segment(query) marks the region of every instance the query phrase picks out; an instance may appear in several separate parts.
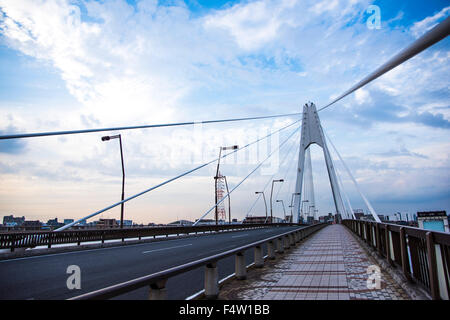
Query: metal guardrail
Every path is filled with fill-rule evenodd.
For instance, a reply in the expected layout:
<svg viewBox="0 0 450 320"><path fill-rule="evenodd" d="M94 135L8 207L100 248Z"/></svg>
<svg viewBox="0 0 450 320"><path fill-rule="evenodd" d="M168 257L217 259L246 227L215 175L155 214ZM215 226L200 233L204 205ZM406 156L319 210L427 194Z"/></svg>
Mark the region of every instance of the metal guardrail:
<svg viewBox="0 0 450 320"><path fill-rule="evenodd" d="M413 227L408 227L399 225L358 220L343 220L342 224L346 226L373 248L393 266L400 267L407 280L420 284L431 296L435 300L441 299L445 300L449 300L450 292L449 272L450 266L450 233L430 231Z"/></svg>
<svg viewBox="0 0 450 320"><path fill-rule="evenodd" d="M264 263L263 250L262 248L263 244L267 244L267 259L275 259L275 252L282 253L289 247L294 245L313 233L327 225L323 223L301 228L248 244L237 248L171 268L138 278L74 297L68 300L92 300L109 299L149 285L149 299L154 300L158 300L167 299L166 283L168 279L182 273L184 273L205 265L205 290L204 294L207 299L214 299L218 297L219 291L218 271L217 262L220 260L230 256L235 255L235 277L241 280L246 278L247 269L245 263L244 252L249 249L254 248L254 261L255 267L262 267Z"/></svg>
<svg viewBox="0 0 450 320"><path fill-rule="evenodd" d="M259 228L273 226L287 226L296 224L285 223L279 224L242 224L220 225L181 226L166 226L162 227L111 229L79 230L70 230L57 232L51 231L0 232L0 249L10 249L12 253L15 248L30 248L38 246L48 246L48 248L56 244L64 244L75 243L79 245L84 242L99 241L103 243L107 240L113 240L135 238L140 240L144 237L150 237L186 234L186 235L207 232L214 232L235 230Z"/></svg>

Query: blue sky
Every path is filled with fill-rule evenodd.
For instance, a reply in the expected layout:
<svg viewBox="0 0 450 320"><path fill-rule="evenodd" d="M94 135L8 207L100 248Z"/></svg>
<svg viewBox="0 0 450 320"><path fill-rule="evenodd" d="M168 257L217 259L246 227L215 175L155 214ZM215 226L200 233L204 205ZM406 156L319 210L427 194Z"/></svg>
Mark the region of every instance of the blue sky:
<svg viewBox="0 0 450 320"><path fill-rule="evenodd" d="M320 107L347 89L447 16L450 11L447 1L296 1L146 1L17 1L0 0L0 133L31 132L252 116L299 112L306 101L313 101ZM320 114L322 123L378 213L413 212L421 210L450 210L449 40L446 39ZM79 218L118 200L120 196L120 160L116 143L100 143L101 134L82 135L0 142L0 215L13 214L46 220L55 216L62 218ZM195 166L192 156L194 127L123 132L127 175L127 195L136 193ZM213 167L209 167L126 205L128 217L139 222L168 222L180 218L195 220L213 204ZM295 119L281 119L203 127L202 144L205 161L216 157L218 145L248 143L252 137L260 136ZM312 148L316 196L321 215L335 210L320 148ZM265 184L270 175L259 172L241 186L232 197L233 212L240 218L244 217L255 198L253 192ZM225 162L223 168L231 185L237 184L258 162L242 160ZM287 176L280 194L286 203L290 202L290 187L295 179L295 156L292 150L286 163L280 163L277 176ZM366 23L370 14L365 11L372 4L379 6L381 14L381 29L369 29ZM349 179L343 172L344 186L354 207L366 209ZM264 203L258 202L252 214L262 212ZM102 217L118 217L118 210L112 210ZM287 129L277 139L281 142L289 134ZM287 148L280 151L279 160L285 156Z"/></svg>

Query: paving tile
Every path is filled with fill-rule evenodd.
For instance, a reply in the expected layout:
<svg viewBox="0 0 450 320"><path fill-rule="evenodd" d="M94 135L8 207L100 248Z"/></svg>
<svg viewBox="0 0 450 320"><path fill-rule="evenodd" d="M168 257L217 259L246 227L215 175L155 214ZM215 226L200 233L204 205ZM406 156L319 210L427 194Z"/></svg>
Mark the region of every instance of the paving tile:
<svg viewBox="0 0 450 320"><path fill-rule="evenodd" d="M410 298L402 288L397 285L389 275L381 269L381 288L369 289L367 285L368 274L366 269L376 262L364 252L356 240L344 226L338 224L325 227L305 240L298 246L289 250L279 262L272 266L272 270L268 270L256 283L249 284L247 288L237 281L235 287L231 283L228 289L222 288L220 298L227 299L226 291L229 290L231 299L295 300L357 300L361 299L368 300L402 300Z"/></svg>

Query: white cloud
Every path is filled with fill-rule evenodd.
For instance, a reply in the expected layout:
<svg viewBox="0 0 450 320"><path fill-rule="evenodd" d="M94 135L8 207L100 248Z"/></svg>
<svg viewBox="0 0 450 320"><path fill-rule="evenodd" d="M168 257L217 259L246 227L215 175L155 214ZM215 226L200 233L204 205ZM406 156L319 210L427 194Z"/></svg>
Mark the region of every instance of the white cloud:
<svg viewBox="0 0 450 320"><path fill-rule="evenodd" d="M362 88L359 88L355 93L355 101L360 105L364 103L369 103L371 102L370 93L366 90Z"/></svg>
<svg viewBox="0 0 450 320"><path fill-rule="evenodd" d="M417 38L419 37L437 25L438 21L447 16L450 12L450 6L444 8L440 11L432 16L427 17L424 19L420 21L414 23L412 27L410 29L411 33Z"/></svg>
<svg viewBox="0 0 450 320"><path fill-rule="evenodd" d="M368 30L362 18L369 1L249 1L219 10L213 10L203 16L193 17L185 5L158 6L157 0L139 1L135 8L122 0L98 2L0 0L3 38L11 48L51 65L59 72L69 91L78 101L78 105L68 109L40 106L38 114L33 108L12 108L3 101L0 107L0 124L4 129L11 125L21 131L42 131L84 127L154 123L295 112L307 101L312 100L319 106L350 87L413 40L411 35L400 29ZM438 97L432 93L448 90L449 53L444 50L429 50L358 91L321 115L327 128L344 136L354 131L354 135L348 138L344 155L354 156L367 165L365 154L399 149L391 144L383 149L387 131L393 126L406 135L419 130L423 136L438 141L439 131L421 125L406 123L379 125L385 120L374 117L371 121L375 124L362 136L357 119L364 119L364 106L375 105L382 111L385 104L401 105L407 111L430 112L437 116L446 105L446 97ZM26 155L2 157L1 164L23 163L32 176L65 177L91 183L98 180L109 182L117 173L116 145L101 143L96 135L66 137L65 139L38 139L28 144ZM181 158L170 163L164 158L189 144L191 128L186 131L157 130L126 132L124 142L129 173L138 179L135 186L147 186L162 179L149 180L149 176L161 176L183 171L187 163ZM207 158L215 157L218 144L239 141L262 123L241 123L235 126L205 127ZM382 187L384 181L393 181L394 169L412 162L408 157L381 157L376 162L389 165L391 169L358 169L361 177L367 173L367 184L372 177L376 183L370 184L369 193ZM440 178L436 173L449 164L430 156L431 151L407 144L411 153L424 154L430 158L414 162L416 166L429 167L435 163L433 177ZM438 14L421 21L412 28L412 33L425 30L442 16ZM435 152L441 147L443 158L448 156L446 141L433 146ZM264 123L269 128L278 127L288 122ZM412 185L405 179L406 171L402 175L403 186ZM385 94L382 101L377 97L380 92ZM409 179L420 176L416 171ZM345 109L346 119L339 111ZM70 169L62 170L67 162ZM209 171L201 174L209 177Z"/></svg>

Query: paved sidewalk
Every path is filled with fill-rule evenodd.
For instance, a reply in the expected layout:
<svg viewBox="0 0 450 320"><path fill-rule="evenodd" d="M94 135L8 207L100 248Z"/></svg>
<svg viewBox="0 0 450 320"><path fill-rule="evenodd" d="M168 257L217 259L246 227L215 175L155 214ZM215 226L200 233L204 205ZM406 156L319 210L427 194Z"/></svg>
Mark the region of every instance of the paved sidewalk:
<svg viewBox="0 0 450 320"><path fill-rule="evenodd" d="M248 280L240 281L236 280L222 288L219 299L252 299L275 300L400 300L410 299L404 290L390 277L388 273L381 269L381 284L378 288L368 289L367 283L369 266L376 265L376 261L366 253L349 231L343 226L338 224L328 226L313 235L294 249L290 249L278 263L270 263L260 271L254 270L250 271Z"/></svg>

